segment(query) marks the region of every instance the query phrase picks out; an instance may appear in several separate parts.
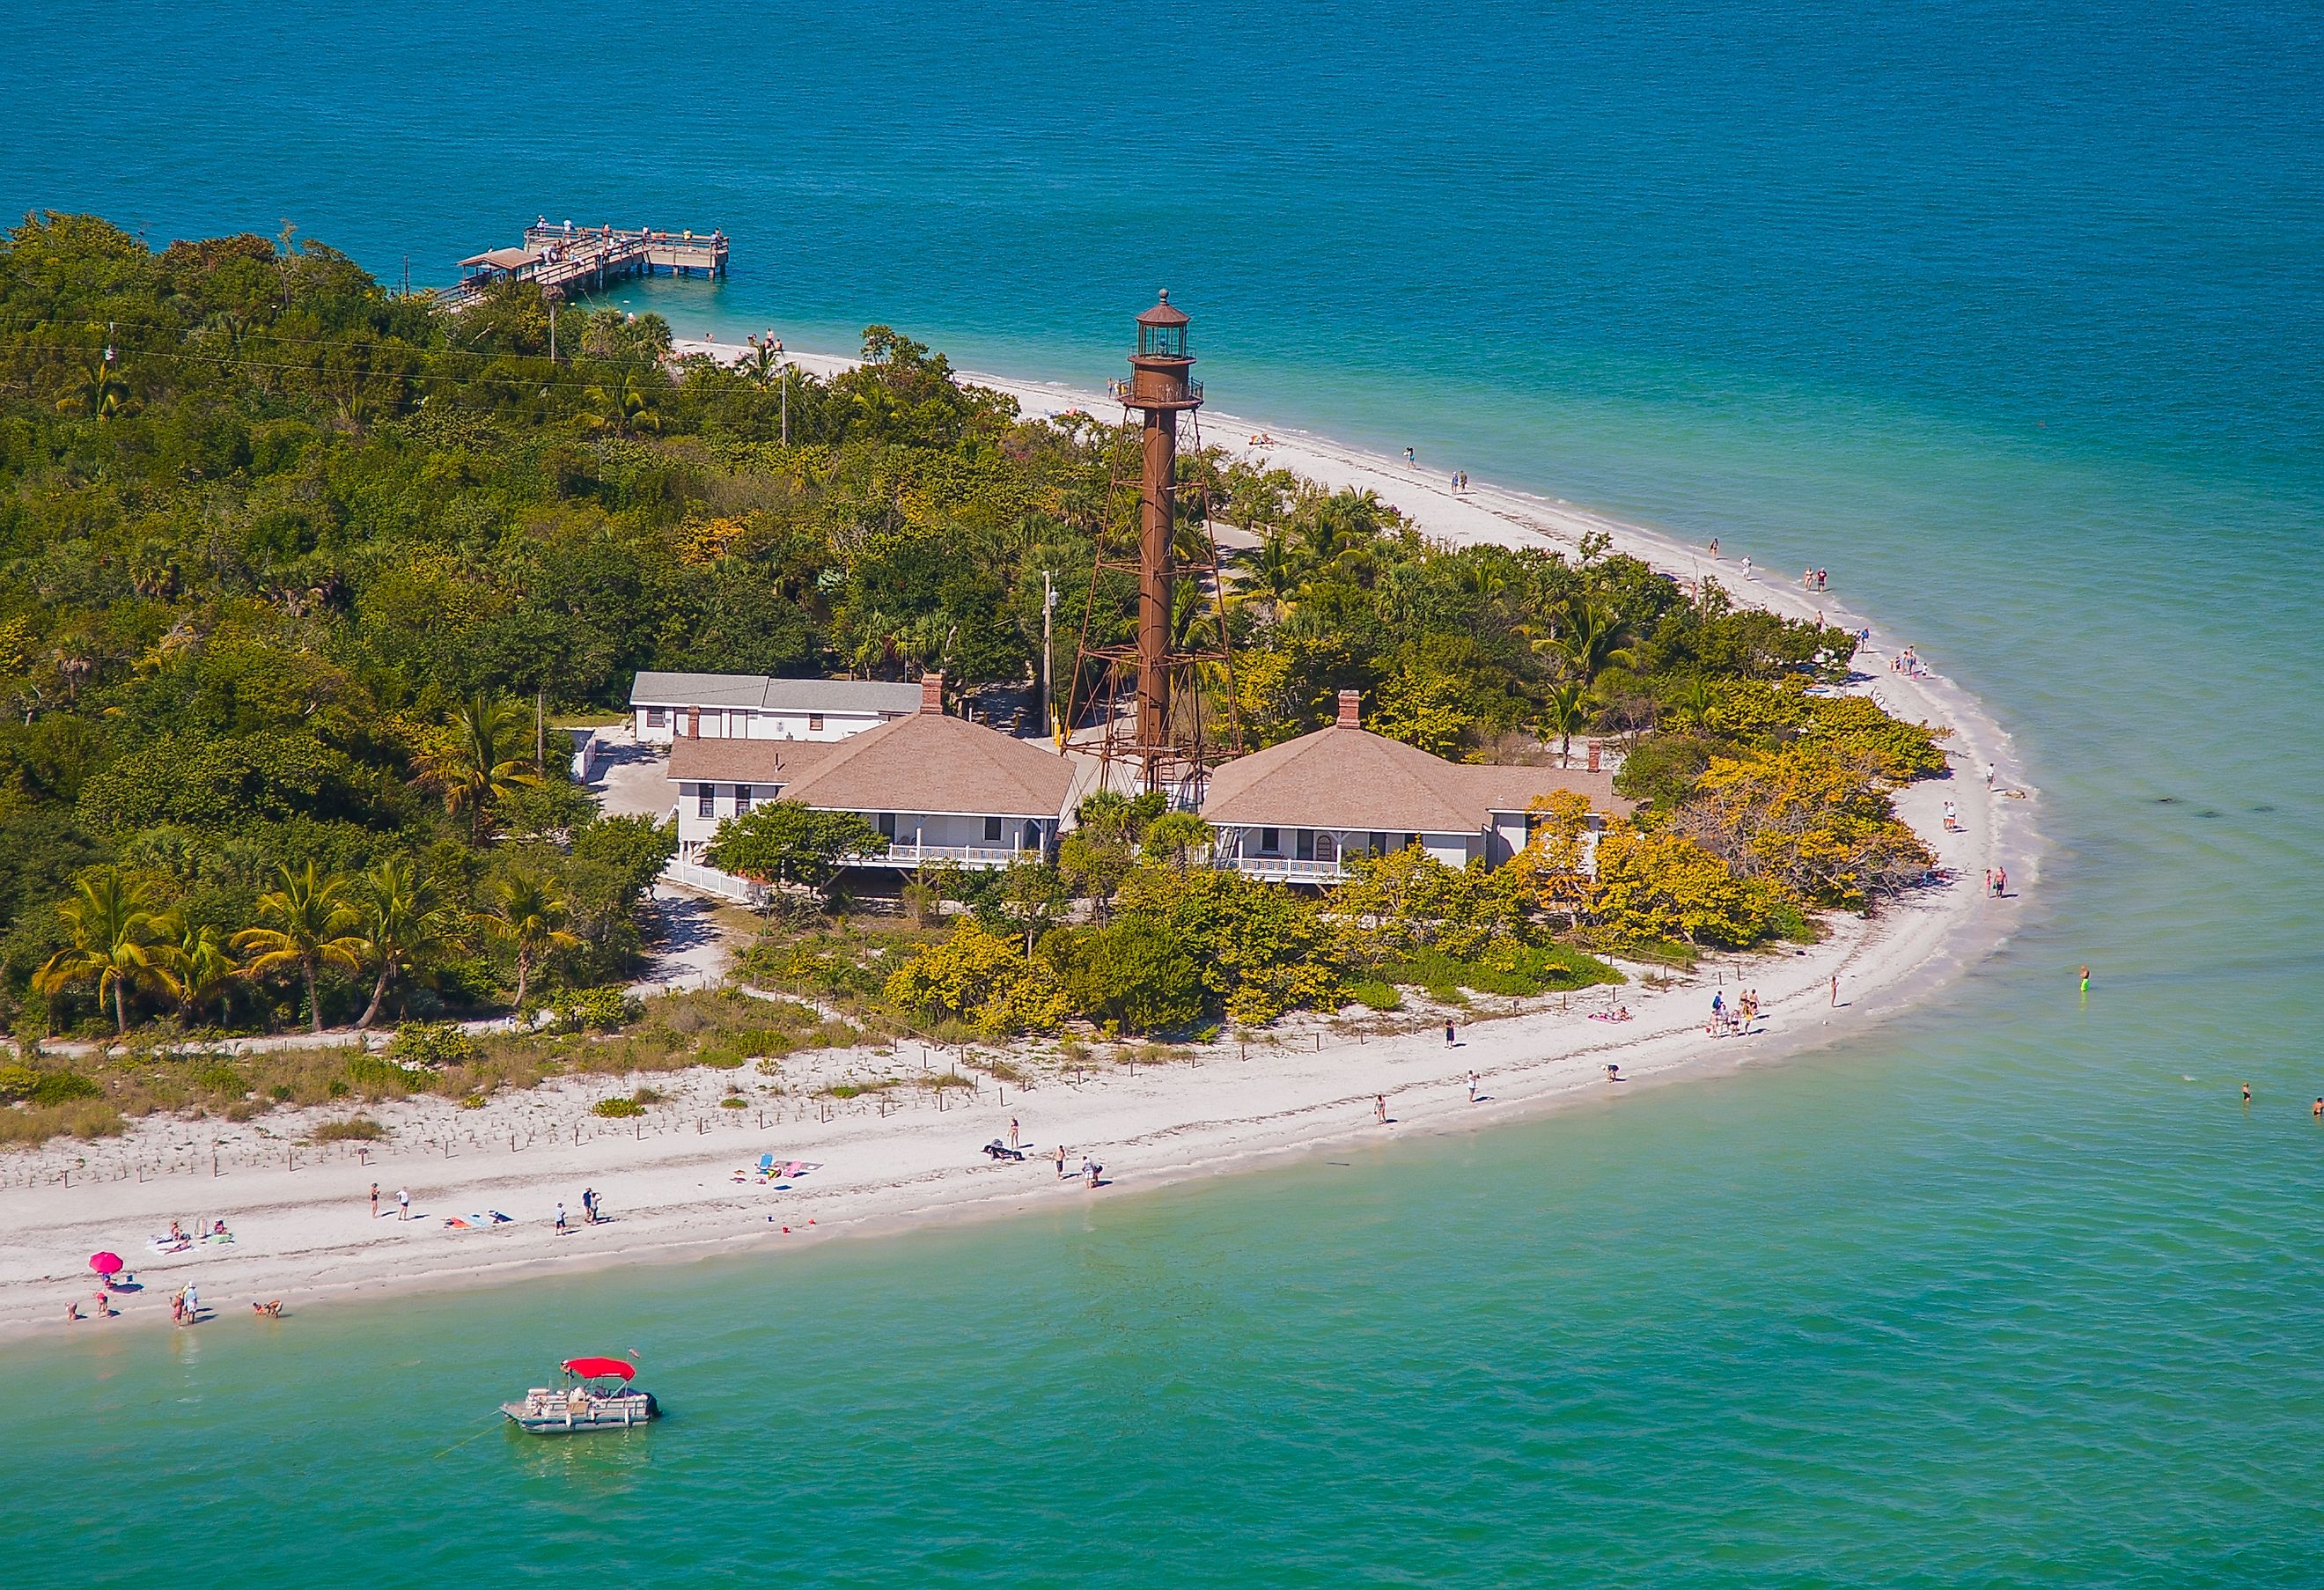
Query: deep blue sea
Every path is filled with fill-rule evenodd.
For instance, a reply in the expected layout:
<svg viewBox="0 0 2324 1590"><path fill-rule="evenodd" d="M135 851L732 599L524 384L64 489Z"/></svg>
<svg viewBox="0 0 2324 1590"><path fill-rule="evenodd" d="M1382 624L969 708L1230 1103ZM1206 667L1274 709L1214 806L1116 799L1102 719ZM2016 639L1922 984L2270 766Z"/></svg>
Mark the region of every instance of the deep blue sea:
<svg viewBox="0 0 2324 1590"><path fill-rule="evenodd" d="M1783 566L1827 565L1840 598L1902 632L2009 726L2052 840L2028 929L1931 1009L1816 1055L1563 1116L1014 1221L519 1290L310 1312L280 1332L150 1333L0 1349L17 1391L0 1452L0 1581L32 1587L200 1577L252 1585L510 1583L964 1585L2313 1585L2324 1582L2324 1124L2316 1008L2323 973L2324 12L2314 4L1615 5L16 5L0 21L0 208L98 211L151 239L295 226L391 278L434 283L536 216L727 231L732 278L640 290L683 334L777 327L792 347L846 351L865 322L890 322L974 367L1097 383L1158 285L1188 310L1214 404L1609 509ZM644 1350L676 1417L642 1439L545 1449L457 1436L584 1325L589 1343Z"/></svg>

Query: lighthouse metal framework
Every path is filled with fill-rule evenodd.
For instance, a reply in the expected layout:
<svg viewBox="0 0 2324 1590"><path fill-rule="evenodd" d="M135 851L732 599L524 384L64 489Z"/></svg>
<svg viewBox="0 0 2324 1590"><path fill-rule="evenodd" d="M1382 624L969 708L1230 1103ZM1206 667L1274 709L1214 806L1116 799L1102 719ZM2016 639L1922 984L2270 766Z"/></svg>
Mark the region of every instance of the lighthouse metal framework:
<svg viewBox="0 0 2324 1590"><path fill-rule="evenodd" d="M1105 526L1099 537L1065 720L1069 734L1084 725L1096 728L1102 788L1159 792L1183 809L1199 805L1209 767L1240 752L1223 587L1206 495L1196 495L1197 513L1182 514L1182 497L1207 491L1203 484L1176 478L1179 416L1186 416L1191 446L1199 451L1203 385L1192 378L1186 314L1168 303L1167 291L1139 318L1130 378L1110 383L1125 412L1115 448L1110 503L1127 502L1129 486L1137 485L1132 523ZM1133 639L1113 640L1121 609L1106 590L1109 571L1138 578ZM1206 671L1222 705L1223 723L1213 724L1204 685ZM1140 446L1134 473L1124 458L1135 412Z"/></svg>

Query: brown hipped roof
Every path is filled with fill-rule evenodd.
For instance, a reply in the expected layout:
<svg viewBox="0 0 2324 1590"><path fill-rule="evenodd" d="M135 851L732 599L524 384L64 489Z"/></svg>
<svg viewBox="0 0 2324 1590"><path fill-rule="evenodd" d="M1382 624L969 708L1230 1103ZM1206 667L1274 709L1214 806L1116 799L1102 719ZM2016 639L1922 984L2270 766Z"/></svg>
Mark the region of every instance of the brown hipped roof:
<svg viewBox="0 0 2324 1590"><path fill-rule="evenodd" d="M1599 812L1626 814L1635 804L1613 793L1610 774L1554 768L1451 763L1400 742L1359 728L1333 726L1225 764L1213 775L1201 814L1213 824L1315 827L1403 833L1465 834L1481 832L1492 812L1523 813L1535 799L1562 789L1581 791Z"/></svg>
<svg viewBox="0 0 2324 1590"><path fill-rule="evenodd" d="M1063 758L998 731L937 713L907 715L843 740L820 742L678 738L673 743L669 776L672 780L781 785L780 798L826 809L1055 818L1060 816L1072 782L1072 765Z"/></svg>
<svg viewBox="0 0 2324 1590"><path fill-rule="evenodd" d="M784 797L828 809L1055 818L1060 817L1074 778L1069 761L1009 735L941 713L925 711L903 716L831 744L831 753L784 791Z"/></svg>
<svg viewBox="0 0 2324 1590"><path fill-rule="evenodd" d="M668 776L670 780L773 786L787 785L802 776L845 742L693 737L681 734L673 741Z"/></svg>

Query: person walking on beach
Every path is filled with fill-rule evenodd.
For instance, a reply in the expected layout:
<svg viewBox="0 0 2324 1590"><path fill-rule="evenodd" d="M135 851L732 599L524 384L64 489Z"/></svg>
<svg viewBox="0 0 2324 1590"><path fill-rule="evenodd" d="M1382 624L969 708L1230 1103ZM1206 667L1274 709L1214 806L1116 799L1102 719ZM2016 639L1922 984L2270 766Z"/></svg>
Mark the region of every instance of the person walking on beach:
<svg viewBox="0 0 2324 1590"><path fill-rule="evenodd" d="M1469 1102L1472 1104L1479 1101L1480 1079L1480 1074L1472 1070L1468 1075L1467 1080Z"/></svg>
<svg viewBox="0 0 2324 1590"><path fill-rule="evenodd" d="M1839 980L1837 973L1831 977L1830 989L1830 1003L1832 1008L1836 1008Z"/></svg>
<svg viewBox="0 0 2324 1590"><path fill-rule="evenodd" d="M1057 1179L1062 1180L1066 1179L1066 1150L1061 1142L1056 1148L1055 1156Z"/></svg>
<svg viewBox="0 0 2324 1590"><path fill-rule="evenodd" d="M1741 575L1744 581L1748 582L1751 578L1752 560L1750 556L1747 554L1741 559Z"/></svg>
<svg viewBox="0 0 2324 1590"><path fill-rule="evenodd" d="M1009 1144L1012 1150L1021 1148L1020 1125L1018 1118L1012 1117L1009 1126Z"/></svg>
<svg viewBox="0 0 2324 1590"><path fill-rule="evenodd" d="M594 1188L585 1188L581 1200L584 1210L585 1224L597 1224L598 1216Z"/></svg>
<svg viewBox="0 0 2324 1590"><path fill-rule="evenodd" d="M1708 546L1708 554L1714 561L1720 557L1720 541L1718 537L1714 536L1711 540Z"/></svg>
<svg viewBox="0 0 2324 1590"><path fill-rule="evenodd" d="M1996 764L1988 760L1984 777L1986 786L1989 790L1995 787L1997 772Z"/></svg>
<svg viewBox="0 0 2324 1590"><path fill-rule="evenodd" d="M381 1197L381 1189L378 1182L374 1181L370 1185L369 1198L371 1218L374 1220L379 1216L379 1207Z"/></svg>
<svg viewBox="0 0 2324 1590"><path fill-rule="evenodd" d="M1407 445L1404 449L1405 456L1408 467L1416 467L1416 458L1415 448Z"/></svg>
<svg viewBox="0 0 2324 1590"><path fill-rule="evenodd" d="M410 1198L408 1188L400 1188L396 1196L399 1210L399 1220L408 1220Z"/></svg>
<svg viewBox="0 0 2324 1590"><path fill-rule="evenodd" d="M565 1204L560 1200L555 1205L555 1231L561 1235L569 1230Z"/></svg>
<svg viewBox="0 0 2324 1590"><path fill-rule="evenodd" d="M1447 1048L1457 1047L1455 1022L1448 1018L1444 1024L1444 1040Z"/></svg>
<svg viewBox="0 0 2324 1590"><path fill-rule="evenodd" d="M1376 1095L1375 1110L1376 1123L1384 1125L1388 1123L1384 1095Z"/></svg>

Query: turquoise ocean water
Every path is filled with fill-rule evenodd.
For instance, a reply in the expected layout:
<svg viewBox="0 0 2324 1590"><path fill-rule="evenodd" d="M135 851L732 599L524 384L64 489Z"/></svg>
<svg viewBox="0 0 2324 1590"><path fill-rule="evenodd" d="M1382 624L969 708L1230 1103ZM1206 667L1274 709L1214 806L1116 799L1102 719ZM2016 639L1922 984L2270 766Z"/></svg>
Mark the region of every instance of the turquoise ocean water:
<svg viewBox="0 0 2324 1590"><path fill-rule="evenodd" d="M0 207L98 210L152 239L281 225L427 282L537 215L728 230L733 279L640 291L685 333L779 327L793 347L844 349L865 320L888 320L980 367L1093 383L1117 371L1128 320L1165 283L1191 312L1213 403L1627 513L1786 567L1825 564L1844 600L1902 631L2011 727L2053 842L2025 932L1931 1009L1808 1058L1527 1123L982 1225L501 1291L309 1311L279 1327L83 1336L0 1350L15 1392L0 1461L0 1581L30 1586L199 1575L246 1584L870 1584L2293 1585L2324 1583L2324 1135L2318 1005L2324 884L2319 541L2324 528L2324 14L2298 5L1317 6L654 7L29 5L0 22ZM557 1446L464 1436L556 1353L635 1347L675 1416L645 1437Z"/></svg>

